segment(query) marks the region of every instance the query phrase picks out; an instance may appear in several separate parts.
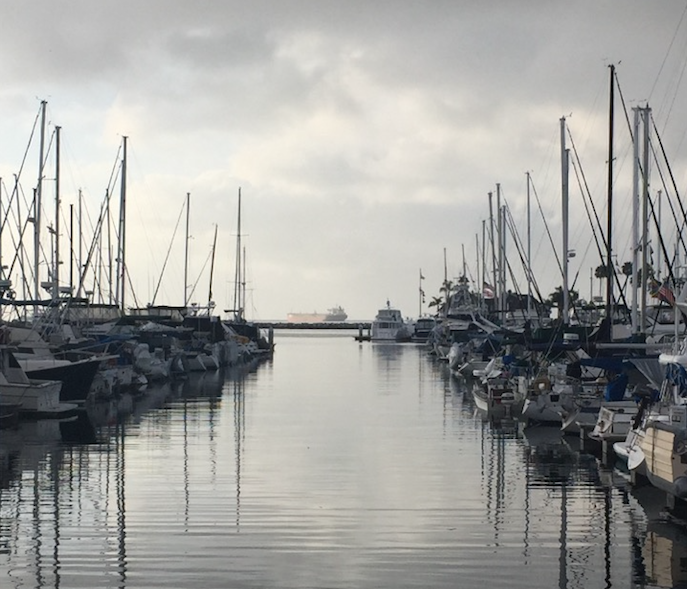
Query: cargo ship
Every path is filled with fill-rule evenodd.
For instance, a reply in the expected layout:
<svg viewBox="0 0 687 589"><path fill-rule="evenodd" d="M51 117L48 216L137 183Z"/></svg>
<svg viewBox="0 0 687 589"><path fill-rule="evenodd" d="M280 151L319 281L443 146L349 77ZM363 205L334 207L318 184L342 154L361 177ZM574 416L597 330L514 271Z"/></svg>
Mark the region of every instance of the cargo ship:
<svg viewBox="0 0 687 589"><path fill-rule="evenodd" d="M344 322L347 318L347 314L341 306L337 306L327 310L327 313L287 313L287 322L292 323L312 323L335 322Z"/></svg>

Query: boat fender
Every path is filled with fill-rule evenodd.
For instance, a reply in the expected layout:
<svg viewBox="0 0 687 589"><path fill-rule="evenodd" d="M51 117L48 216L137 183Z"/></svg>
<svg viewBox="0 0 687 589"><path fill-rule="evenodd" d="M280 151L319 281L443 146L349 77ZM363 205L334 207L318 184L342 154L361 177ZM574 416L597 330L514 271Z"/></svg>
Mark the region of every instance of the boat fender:
<svg viewBox="0 0 687 589"><path fill-rule="evenodd" d="M676 498L683 499L687 498L687 476L681 476L676 478L673 484L673 494Z"/></svg>
<svg viewBox="0 0 687 589"><path fill-rule="evenodd" d="M609 430L611 423L610 421L600 420L597 424L595 429L599 434L601 433L605 433Z"/></svg>
<svg viewBox="0 0 687 589"><path fill-rule="evenodd" d="M687 453L687 430L683 429L676 433L674 437L673 444L673 452L678 455L681 456Z"/></svg>

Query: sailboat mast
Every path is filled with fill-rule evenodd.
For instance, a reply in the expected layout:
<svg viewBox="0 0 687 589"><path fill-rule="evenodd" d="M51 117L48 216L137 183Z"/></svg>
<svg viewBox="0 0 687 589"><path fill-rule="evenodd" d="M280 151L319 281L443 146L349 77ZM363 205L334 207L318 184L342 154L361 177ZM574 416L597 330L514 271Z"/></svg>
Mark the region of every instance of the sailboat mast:
<svg viewBox="0 0 687 589"><path fill-rule="evenodd" d="M74 205L70 203L70 218L69 237L70 245L69 286L69 296L72 297L74 293L73 292L74 277L73 273L74 269L74 242L73 244L74 236Z"/></svg>
<svg viewBox="0 0 687 589"><path fill-rule="evenodd" d="M631 302L631 317L632 333L636 334L644 329L643 320L643 315L640 321L638 314L638 295L640 287L638 283L639 271L639 257L640 243L639 220L639 107L634 107L633 130L633 163L632 224L632 279Z"/></svg>
<svg viewBox="0 0 687 589"><path fill-rule="evenodd" d="M505 294L504 273L504 253L503 216L501 204L501 197L500 184L496 183L496 202L497 224L497 261L498 277L497 281L498 285L498 292L497 296L499 316L502 322L506 318L503 314L505 310L504 299Z"/></svg>
<svg viewBox="0 0 687 589"><path fill-rule="evenodd" d="M480 254L479 233L475 233L475 244L476 248L475 252L476 258L476 289L479 294L480 305L481 303L483 291L483 284L480 280L481 273L480 264Z"/></svg>
<svg viewBox="0 0 687 589"><path fill-rule="evenodd" d="M531 316L532 285L531 254L531 220L530 197L530 173L526 171L526 180L527 184L526 188L527 194L526 206L527 212L527 275L528 295L527 304L528 320Z"/></svg>
<svg viewBox="0 0 687 589"><path fill-rule="evenodd" d="M650 110L648 106L642 109L643 136L642 185L642 272L640 288L640 306L641 328L644 332L646 324L647 302L646 282L648 270L648 261L647 257L649 245L648 235L649 227L648 221L649 189L649 138Z"/></svg>
<svg viewBox="0 0 687 589"><path fill-rule="evenodd" d="M243 245L243 255L242 272L241 295L241 307L240 305L241 313L241 317L245 318L244 314L246 307L246 249Z"/></svg>
<svg viewBox="0 0 687 589"><path fill-rule="evenodd" d="M106 192L106 204L107 235L108 275L108 286L107 290L108 298L108 304L112 304L113 300L115 297L113 290L113 272L112 239L112 228L111 205L111 196L108 188Z"/></svg>
<svg viewBox="0 0 687 589"><path fill-rule="evenodd" d="M493 192L488 192L489 210L489 236L492 258L492 282L494 286L495 292L494 302L497 303L498 299L498 283L496 271L496 252L494 236L494 226L493 203Z"/></svg>
<svg viewBox="0 0 687 589"><path fill-rule="evenodd" d="M211 262L209 282L208 299L208 313L212 312L211 311L213 293L212 289L214 272L215 256L218 227L219 226L215 225L214 237L213 240Z"/></svg>
<svg viewBox="0 0 687 589"><path fill-rule="evenodd" d="M242 319L241 298L241 278L242 274L241 269L241 189L239 186L238 195L238 208L237 231L236 256L236 263L234 289L234 309L235 319L239 321Z"/></svg>
<svg viewBox="0 0 687 589"><path fill-rule="evenodd" d="M184 269L184 283L183 302L184 308L188 307L188 260L189 240L190 198L190 193L187 193L186 198L186 221L185 244Z"/></svg>
<svg viewBox="0 0 687 589"><path fill-rule="evenodd" d="M606 294L606 316L609 323L609 329L612 329L613 280L612 247L612 221L613 189L613 162L614 154L613 150L614 134L614 88L615 66L611 63L610 68L609 101L608 155L607 199L607 231L606 240L607 254L606 263L607 267Z"/></svg>
<svg viewBox="0 0 687 589"><path fill-rule="evenodd" d="M127 169L127 136L123 136L123 147L121 169L120 213L119 226L119 235L120 239L119 250L120 254L118 257L119 269L117 281L118 283L118 293L120 309L123 313L125 309L125 297L126 263L126 191Z"/></svg>
<svg viewBox="0 0 687 589"><path fill-rule="evenodd" d="M34 215L33 219L34 223L34 297L36 301L40 300L40 293L39 289L40 283L39 275L41 214L42 205L41 201L44 170L44 157L46 113L46 101L41 101L41 122L40 135L39 162L37 186L34 197ZM34 305L34 315L37 315L38 307Z"/></svg>
<svg viewBox="0 0 687 589"><path fill-rule="evenodd" d="M486 305L484 295L487 275L486 254L486 220L482 219L482 235L481 270L482 268L480 286L481 291L480 304L480 309L483 310Z"/></svg>
<svg viewBox="0 0 687 589"><path fill-rule="evenodd" d="M568 275L569 257L568 251L569 245L568 224L569 202L568 167L569 161L566 147L565 132L565 116L560 119L561 162L562 212L562 234L563 242L562 246L563 268L563 286L562 290L563 300L563 307L562 318L564 326L569 323L569 307L570 303L569 294L569 279Z"/></svg>
<svg viewBox="0 0 687 589"><path fill-rule="evenodd" d="M55 301L59 297L60 251L60 210L61 206L60 189L60 148L61 126L56 126L55 131L56 131L55 180L55 245L54 252L53 283L52 296Z"/></svg>
<svg viewBox="0 0 687 589"><path fill-rule="evenodd" d="M79 188L78 197L78 273L79 287L76 296L81 298L81 293L83 266L82 245L83 243L82 234L82 190ZM117 295L118 297L118 290Z"/></svg>

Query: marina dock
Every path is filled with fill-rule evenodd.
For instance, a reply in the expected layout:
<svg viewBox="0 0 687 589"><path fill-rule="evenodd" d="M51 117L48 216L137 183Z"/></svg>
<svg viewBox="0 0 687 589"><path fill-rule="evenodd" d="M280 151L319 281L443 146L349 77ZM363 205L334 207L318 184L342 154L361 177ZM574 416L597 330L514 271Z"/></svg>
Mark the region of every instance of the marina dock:
<svg viewBox="0 0 687 589"><path fill-rule="evenodd" d="M255 321L255 323L259 328L270 329L315 330L360 330L369 331L371 327L371 322L268 322Z"/></svg>

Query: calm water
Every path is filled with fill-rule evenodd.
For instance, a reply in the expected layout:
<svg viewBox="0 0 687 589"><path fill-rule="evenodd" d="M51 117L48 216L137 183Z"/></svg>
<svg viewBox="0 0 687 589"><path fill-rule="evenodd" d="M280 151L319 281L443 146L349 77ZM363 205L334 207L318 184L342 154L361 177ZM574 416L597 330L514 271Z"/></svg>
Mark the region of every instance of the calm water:
<svg viewBox="0 0 687 589"><path fill-rule="evenodd" d="M74 421L24 423L17 431L0 431L0 587L184 587L375 587L569 587L674 587L686 582L687 543L683 529L657 519L659 498L652 488L633 490L619 471L604 467L549 427L524 430L513 423L489 424L477 413L464 386L416 345L357 344L349 333L278 333L274 360L236 373L208 373L181 384L153 388L142 398L100 408Z"/></svg>

